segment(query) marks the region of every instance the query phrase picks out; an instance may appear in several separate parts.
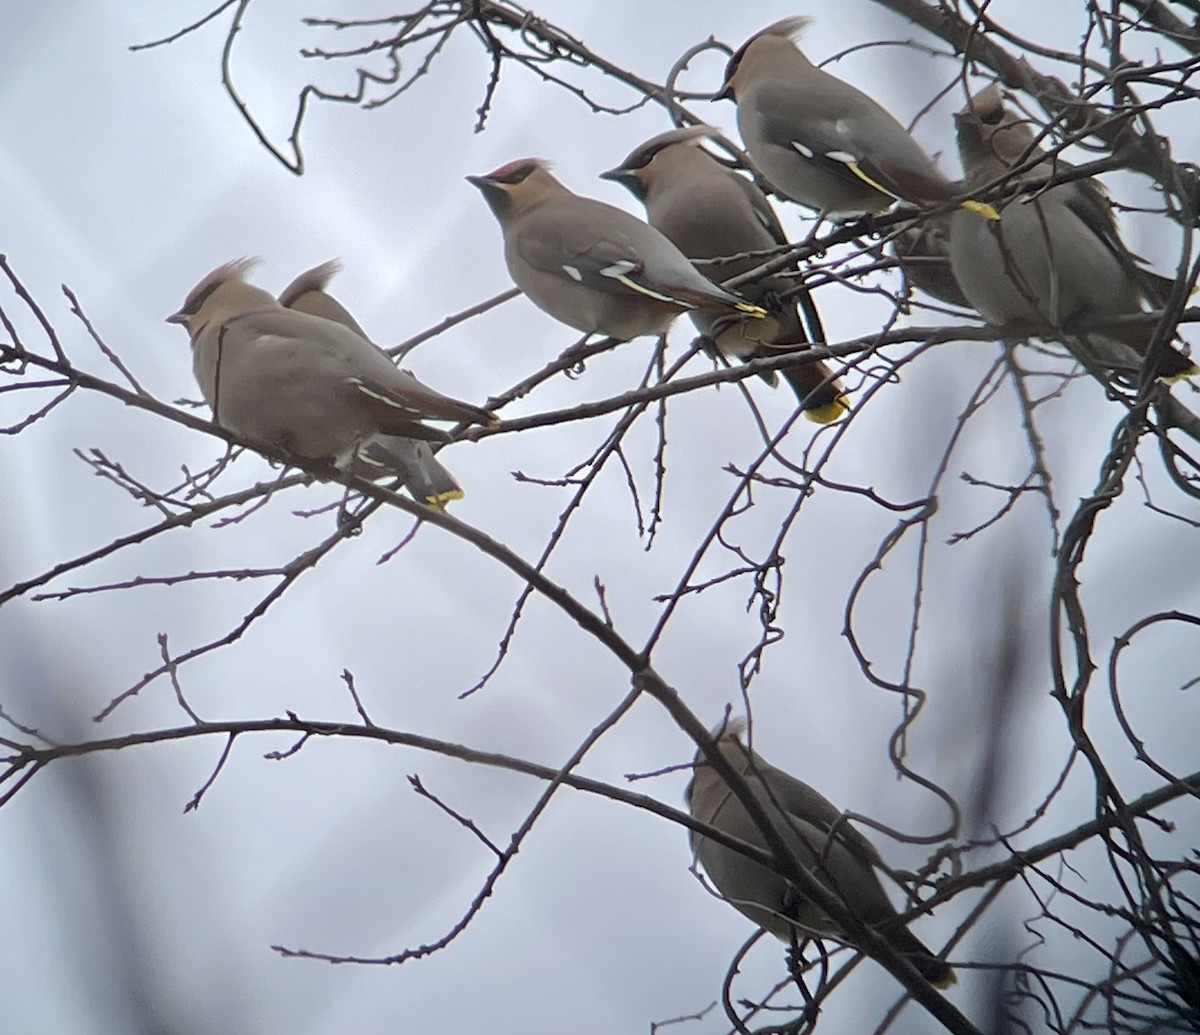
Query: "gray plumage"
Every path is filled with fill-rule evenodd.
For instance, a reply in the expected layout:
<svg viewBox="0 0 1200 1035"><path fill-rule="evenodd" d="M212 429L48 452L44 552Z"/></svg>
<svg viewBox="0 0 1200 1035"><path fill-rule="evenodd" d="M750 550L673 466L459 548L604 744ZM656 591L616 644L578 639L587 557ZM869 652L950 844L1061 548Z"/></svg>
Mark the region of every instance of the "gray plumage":
<svg viewBox="0 0 1200 1035"><path fill-rule="evenodd" d="M421 423L422 419L491 423L495 417L479 407L450 398L424 386L410 374L395 367L385 354L357 333L334 321L284 308L273 296L243 280L251 260L236 260L215 269L188 294L184 306L167 321L184 325L192 338L194 374L218 424L244 436L309 460L349 467L361 445L379 434L439 441L448 441L447 433Z"/></svg>
<svg viewBox="0 0 1200 1035"><path fill-rule="evenodd" d="M600 334L624 340L665 332L678 314L692 308L723 314L764 315L763 310L724 290L700 274L684 255L659 231L619 208L572 193L551 175L541 160L525 159L510 163L485 176L469 176L467 180L480 189L499 222L504 236L506 264L514 281L536 305L563 323L588 334Z"/></svg>
<svg viewBox="0 0 1200 1035"><path fill-rule="evenodd" d="M359 447L352 469L359 476L371 480L394 475L416 500L438 507L464 496L462 487L454 476L435 456L427 441L397 436L380 435L369 439ZM339 262L329 261L302 273L284 289L277 300L286 308L331 320L348 328L365 339L370 340L363 329L343 305L327 291L328 283L340 268Z"/></svg>
<svg viewBox="0 0 1200 1035"><path fill-rule="evenodd" d="M639 146L616 168L600 175L626 185L646 206L649 222L693 261L738 256L718 263L705 263L702 270L714 280L723 281L755 269L769 258L769 252L787 244L786 237L764 194L749 180L727 168L698 146L701 137L717 132L706 125L662 133ZM794 303L780 303L780 296L794 288L798 279L777 272L740 286L743 297L769 310L766 319L734 318L697 309L689 314L699 331L724 355L746 361L794 349L809 340ZM840 387L823 362L809 363L782 368L806 415L822 423L835 419L847 410ZM774 385L773 373L765 376Z"/></svg>
<svg viewBox="0 0 1200 1035"><path fill-rule="evenodd" d="M874 928L930 982L942 988L955 982L952 970L907 929L896 922L898 916L875 872L882 861L873 845L843 819L838 809L811 787L761 759L738 739L744 724L736 720L712 731L723 757L743 778L801 865L844 902L863 923ZM693 853L722 897L755 923L786 942L812 935L847 940L823 911L806 899L784 878L755 861L696 832L690 831ZM767 850L766 840L743 805L697 751L693 778L686 793L691 816L743 842Z"/></svg>
<svg viewBox="0 0 1200 1035"><path fill-rule="evenodd" d="M892 235L890 245L909 284L939 300L953 306L968 309L973 308L955 279L950 260L950 215L945 213L929 213L904 226Z"/></svg>
<svg viewBox="0 0 1200 1035"><path fill-rule="evenodd" d="M899 199L919 204L948 202L960 193L958 186L947 180L906 130L889 112L860 90L814 66L793 41L812 20L793 16L767 27L748 39L728 62L724 84L716 97L736 99L738 127L752 162L776 188L795 201L828 215L844 216L883 212ZM964 202L969 207L986 208L975 202Z"/></svg>
<svg viewBox="0 0 1200 1035"><path fill-rule="evenodd" d="M1160 307L1171 282L1142 268L1120 239L1113 213L1099 182L1086 178L1040 190L1051 173L1072 168L1036 145L1032 126L1005 108L998 87L992 86L977 94L956 118L960 152L969 185L984 186L1004 179L1012 169L1031 161L1038 164L1017 176L1024 188L1005 202L998 221L986 222L956 213L951 218L950 257L955 278L970 303L990 324L1060 338L1083 362L1122 371L1136 368L1153 335L1154 325L1071 333L1074 324L1143 312L1143 300ZM1187 376L1197 369L1183 353L1172 349L1162 354L1157 375L1169 378Z"/></svg>

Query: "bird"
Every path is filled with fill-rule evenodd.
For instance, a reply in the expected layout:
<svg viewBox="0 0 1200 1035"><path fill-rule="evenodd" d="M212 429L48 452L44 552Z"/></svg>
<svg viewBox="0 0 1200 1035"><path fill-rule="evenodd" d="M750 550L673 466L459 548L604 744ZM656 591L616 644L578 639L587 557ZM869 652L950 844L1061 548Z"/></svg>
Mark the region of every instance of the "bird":
<svg viewBox="0 0 1200 1035"><path fill-rule="evenodd" d="M904 225L890 237L890 246L908 283L936 299L950 305L966 309L972 308L959 286L951 268L949 253L950 223L948 213L930 212Z"/></svg>
<svg viewBox="0 0 1200 1035"><path fill-rule="evenodd" d="M692 261L737 256L703 266L721 281L752 271L789 242L763 191L750 180L732 171L699 146L703 138L719 132L703 124L660 134L638 146L616 167L601 174L601 178L621 183L645 204L650 225L660 231ZM698 331L724 355L747 361L790 351L808 339L794 303L780 303L780 296L794 287L796 278L779 271L739 287L743 296L769 310L766 319L731 319L706 310L694 310L689 314ZM848 408L842 389L825 363L803 362L780 370L794 390L804 415L821 424L839 418ZM774 371L767 371L762 376L774 385Z"/></svg>
<svg viewBox="0 0 1200 1035"><path fill-rule="evenodd" d="M257 259L235 259L212 270L188 294L182 307L166 321L184 326L191 338L194 374L218 426L305 460L349 470L363 445L380 434L443 442L450 440L446 432L422 423L425 419L494 424L497 418L486 409L439 394L396 366L366 338L335 321L285 308L268 292L247 282L244 276Z"/></svg>
<svg viewBox="0 0 1200 1035"><path fill-rule="evenodd" d="M287 285L278 297L279 304L286 308L331 320L346 327L364 339L370 340L364 329L342 304L326 290L331 280L343 268L339 260L330 260L303 272Z"/></svg>
<svg viewBox="0 0 1200 1035"><path fill-rule="evenodd" d="M700 309L723 315L766 316L765 310L719 287L703 276L663 234L628 212L598 200L574 194L551 174L545 160L530 158L513 161L484 176L467 176L467 180L479 189L500 224L504 239L506 264L515 283L540 308L559 321L586 334L598 334L625 341L644 335L662 335L682 311Z"/></svg>
<svg viewBox="0 0 1200 1035"><path fill-rule="evenodd" d="M941 989L955 983L954 971L900 922L875 870L883 863L873 844L849 824L833 804L807 784L766 762L741 741L745 721L735 719L722 722L712 733L721 756L742 778L802 867L844 903L862 923L874 929L930 983ZM829 917L780 874L694 830L689 831L693 853L719 894L754 923L787 943L814 935L853 944ZM766 839L742 804L698 749L686 797L691 817L750 845L768 850Z"/></svg>
<svg viewBox="0 0 1200 1035"><path fill-rule="evenodd" d="M794 201L835 219L882 213L900 199L920 206L959 200L962 188L942 175L916 141L890 113L863 92L813 65L793 41L813 20L801 15L780 20L750 37L729 59L723 84L713 99L735 99L738 127L751 160L772 186ZM990 219L996 213L988 203L968 198L957 203Z"/></svg>
<svg viewBox="0 0 1200 1035"><path fill-rule="evenodd" d="M1122 372L1139 367L1154 334L1154 325L1145 324L1100 332L1071 330L1079 322L1141 313L1144 301L1160 309L1175 282L1144 269L1121 241L1113 212L1099 181L1081 178L1046 188L1049 174L1072 168L1036 143L1033 126L1006 108L999 87L994 84L977 93L955 117L959 150L968 183L974 187L995 185L1019 166L1032 166L1012 175L1017 193L1003 202L998 221L986 223L953 213L950 223L950 257L953 274L970 304L994 327L1016 326L1061 339L1080 361ZM1169 380L1200 373L1188 356L1172 347L1161 354L1155 375Z"/></svg>
<svg viewBox="0 0 1200 1035"><path fill-rule="evenodd" d="M415 499L437 508L464 497L462 487L453 475L435 456L428 442L406 437L377 435L360 446L353 467L355 473L370 480L394 474ZM355 318L326 290L331 279L342 267L336 260L330 260L302 273L291 282L278 297L279 303L285 308L331 320L344 326L365 339L370 340Z"/></svg>

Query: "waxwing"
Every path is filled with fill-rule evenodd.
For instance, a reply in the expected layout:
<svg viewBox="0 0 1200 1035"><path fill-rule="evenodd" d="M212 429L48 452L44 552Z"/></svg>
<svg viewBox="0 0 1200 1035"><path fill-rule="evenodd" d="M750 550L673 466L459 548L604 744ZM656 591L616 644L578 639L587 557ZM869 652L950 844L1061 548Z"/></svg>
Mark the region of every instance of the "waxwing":
<svg viewBox="0 0 1200 1035"><path fill-rule="evenodd" d="M950 215L946 213L928 213L903 226L890 237L890 245L909 285L918 289L947 304L967 309L972 308L955 279L949 258Z"/></svg>
<svg viewBox="0 0 1200 1035"><path fill-rule="evenodd" d="M793 41L812 20L803 16L786 18L756 33L737 50L728 63L724 83L715 98L736 100L738 126L751 160L771 185L792 199L829 217L840 217L883 212L898 199L921 205L942 203L961 197L962 188L944 178L914 139L892 115L863 92L813 65ZM965 199L961 204L990 217L995 214L986 203Z"/></svg>
<svg viewBox="0 0 1200 1035"><path fill-rule="evenodd" d="M726 291L703 276L663 234L620 208L575 194L553 177L542 160L526 159L511 162L485 176L468 176L467 180L480 189L502 228L506 263L513 280L537 306L560 321L587 334L599 334L623 340L665 333L675 317L685 310L701 309L720 315L766 316L764 310Z"/></svg>
<svg viewBox="0 0 1200 1035"><path fill-rule="evenodd" d="M327 319L343 325L361 337L370 340L364 329L341 303L327 291L329 282L343 268L338 260L330 260L300 274L279 294L278 301L283 307Z"/></svg>
<svg viewBox="0 0 1200 1035"><path fill-rule="evenodd" d="M999 88L994 85L978 93L956 117L960 154L970 187L993 186L1017 166L1037 163L1017 174L1017 193L1002 204L999 221L988 222L952 214L950 256L954 276L971 305L994 327L1020 326L1025 334L1043 332L1060 339L1082 362L1120 370L1134 370L1154 334L1154 325L1062 334L1078 322L1142 313L1144 300L1160 308L1173 282L1143 269L1123 244L1102 186L1095 179L1081 179L1042 189L1051 174L1072 168L1037 145L1032 125L1006 109ZM1187 356L1173 348L1162 354L1156 375L1169 379L1192 375L1198 370Z"/></svg>
<svg viewBox="0 0 1200 1035"><path fill-rule="evenodd" d="M705 263L702 272L721 282L755 269L788 241L765 195L750 180L730 170L699 146L701 138L718 132L707 125L661 133L632 151L619 166L600 175L623 184L646 205L649 222L693 261L738 256L718 263ZM693 310L690 315L696 327L723 355L747 361L788 351L809 340L794 303L780 303L780 296L800 283L797 276L775 273L739 287L740 294L770 311L765 319L727 317L707 310ZM823 424L838 418L847 408L841 388L823 362L807 362L781 370L793 388L806 416ZM774 385L773 372L763 375Z"/></svg>
<svg viewBox="0 0 1200 1035"><path fill-rule="evenodd" d="M874 870L883 864L874 846L845 820L837 808L811 787L763 760L741 742L742 720L724 722L712 732L723 758L744 780L800 864L847 905L864 924L874 928L931 983L942 988L956 982L949 964L935 956L911 931L897 922L898 915ZM695 831L690 831L692 851L719 895L754 922L787 943L812 936L846 941L829 917L784 878L754 860ZM744 806L698 750L693 777L686 793L690 815L727 835L767 851L768 843Z"/></svg>
<svg viewBox="0 0 1200 1035"><path fill-rule="evenodd" d="M396 476L415 499L436 507L464 497L461 486L448 469L436 459L428 442L404 437L378 435L361 444L353 465L354 474L371 480L387 476ZM330 280L341 268L337 261L329 261L302 273L284 289L277 300L286 308L325 318L341 324L362 337L368 337L356 320L326 289Z"/></svg>
<svg viewBox="0 0 1200 1035"><path fill-rule="evenodd" d="M222 427L307 460L332 463L344 469L353 463L362 444L380 434L447 442L448 434L419 422L426 419L490 424L496 419L488 411L431 390L393 364L386 355L360 335L331 320L284 308L271 294L244 281L245 273L254 260L240 259L225 264L208 274L188 295L181 309L166 320L184 325L192 339L194 373L215 420Z"/></svg>

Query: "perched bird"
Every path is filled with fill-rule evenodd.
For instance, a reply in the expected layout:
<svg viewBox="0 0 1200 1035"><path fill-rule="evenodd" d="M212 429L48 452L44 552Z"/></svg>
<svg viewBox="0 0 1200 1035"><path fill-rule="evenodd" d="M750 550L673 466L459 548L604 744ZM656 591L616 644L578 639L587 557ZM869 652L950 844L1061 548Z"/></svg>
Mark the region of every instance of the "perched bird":
<svg viewBox="0 0 1200 1035"><path fill-rule="evenodd" d="M361 337L370 340L362 327L343 305L327 291L329 283L342 268L339 260L330 260L299 274L278 296L278 303L286 308L331 320L348 328Z"/></svg>
<svg viewBox="0 0 1200 1035"><path fill-rule="evenodd" d="M750 158L772 185L793 200L829 216L841 217L884 212L898 199L917 204L943 203L960 197L961 187L945 178L913 138L890 113L861 91L813 65L793 41L812 20L803 16L786 18L756 33L737 50L727 64L724 83L715 98L736 100L738 126ZM959 203L991 218L995 212L985 203L968 199Z"/></svg>
<svg viewBox="0 0 1200 1035"><path fill-rule="evenodd" d="M331 463L345 470L353 463L361 446L380 434L447 442L449 435L420 421L428 419L491 424L496 418L484 409L437 393L394 365L385 354L359 334L332 320L284 308L271 294L244 281L245 273L255 260L240 259L224 264L207 275L188 295L181 309L166 320L183 325L191 335L194 374L219 426L307 460Z"/></svg>
<svg viewBox="0 0 1200 1035"><path fill-rule="evenodd" d="M1076 180L1043 189L1050 174L1071 167L1036 145L1033 127L1005 108L999 88L993 85L978 93L956 117L959 148L968 183L974 187L1001 182L1015 167L1035 161L1035 166L1016 175L1018 192L1003 204L998 221L988 223L956 213L951 218L950 259L955 278L970 303L992 326L1020 326L1026 334L1039 329L1062 340L1082 361L1117 370L1134 368L1149 346L1155 330L1151 324L1084 332L1072 330L1073 323L1141 313L1143 300L1160 309L1174 282L1143 269L1122 243L1112 211L1100 184L1093 179ZM1174 347L1161 354L1156 375L1169 379L1197 374L1197 366Z"/></svg>
<svg viewBox="0 0 1200 1035"><path fill-rule="evenodd" d="M681 252L657 230L619 208L573 193L552 176L542 160L526 159L511 162L485 176L467 176L467 180L480 189L503 229L506 264L514 281L537 306L560 321L587 334L600 334L623 340L664 333L676 317L685 310L702 309L716 314L764 317L766 311L719 287L700 274Z"/></svg>
<svg viewBox="0 0 1200 1035"><path fill-rule="evenodd" d="M436 459L428 441L403 437L379 435L367 440L359 449L353 468L355 473L370 480L394 474L416 500L438 507L463 497L463 490L450 471ZM330 280L341 269L338 261L329 261L302 273L286 287L279 297L278 302L286 308L331 320L367 339L366 333L349 312L326 289Z"/></svg>
<svg viewBox="0 0 1200 1035"><path fill-rule="evenodd" d="M929 213L908 223L891 236L890 245L909 284L918 289L947 304L967 309L972 307L959 286L952 272L949 255L950 221L948 213Z"/></svg>
<svg viewBox="0 0 1200 1035"><path fill-rule="evenodd" d="M750 271L770 259L770 252L789 243L765 195L751 181L727 168L699 146L700 139L718 131L700 126L670 131L650 139L631 152L619 166L600 175L624 185L645 204L650 223L692 260L729 259L705 264L702 271L721 282ZM796 350L797 344L809 341L794 303L780 304L779 297L798 282L782 273L774 273L743 285L738 289L747 299L768 309L768 317L732 319L704 309L689 313L698 331L713 343L718 353L745 361ZM841 388L823 362L808 362L781 369L792 386L805 415L822 424L836 419L848 409ZM773 371L763 376L775 384Z"/></svg>
<svg viewBox="0 0 1200 1035"><path fill-rule="evenodd" d="M744 723L734 719L712 731L722 756L743 779L801 865L838 897L865 924L875 929L931 983L944 988L956 982L950 966L931 952L911 931L897 922L898 916L874 870L883 864L873 844L846 822L837 808L808 785L764 761L740 741ZM694 855L721 896L752 921L786 942L812 936L848 941L828 916L779 874L733 850L691 830L690 835ZM693 777L686 793L690 815L728 835L765 850L767 842L744 806L698 750Z"/></svg>

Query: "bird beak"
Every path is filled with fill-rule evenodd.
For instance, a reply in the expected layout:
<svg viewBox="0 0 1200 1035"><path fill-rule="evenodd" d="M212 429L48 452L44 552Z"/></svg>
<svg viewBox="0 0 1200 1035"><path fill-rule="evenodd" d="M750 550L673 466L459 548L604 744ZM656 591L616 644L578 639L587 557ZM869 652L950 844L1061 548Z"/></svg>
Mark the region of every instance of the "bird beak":
<svg viewBox="0 0 1200 1035"><path fill-rule="evenodd" d="M622 167L618 167L599 174L600 178L619 183L628 189L638 199L645 202L648 191L648 185L639 174L639 170L633 170Z"/></svg>
<svg viewBox="0 0 1200 1035"><path fill-rule="evenodd" d="M622 167L618 167L599 173L599 178L610 181L625 184L630 184L638 179L636 172Z"/></svg>
<svg viewBox="0 0 1200 1035"><path fill-rule="evenodd" d="M187 321L187 315L183 311L179 311L168 316L165 322L173 324L185 325Z"/></svg>
<svg viewBox="0 0 1200 1035"><path fill-rule="evenodd" d="M733 85L731 80L728 80L722 84L721 89L713 95L712 101L727 100L735 100Z"/></svg>
<svg viewBox="0 0 1200 1035"><path fill-rule="evenodd" d="M498 219L503 219L511 206L512 200L508 187L505 183L487 175L478 176L474 175L469 175L464 178L474 186L480 190L485 201Z"/></svg>

